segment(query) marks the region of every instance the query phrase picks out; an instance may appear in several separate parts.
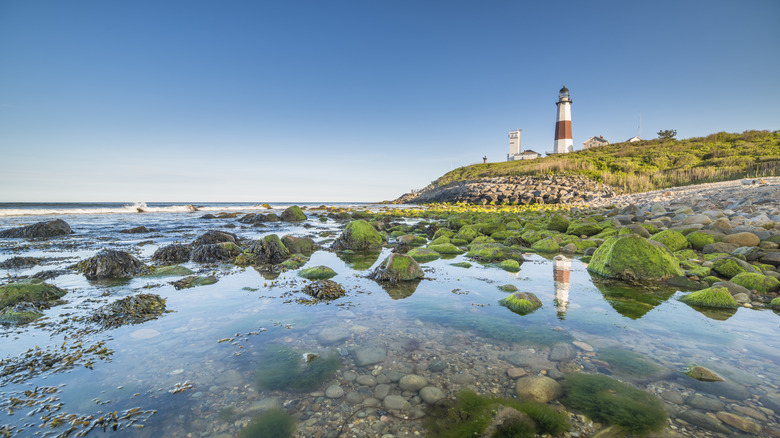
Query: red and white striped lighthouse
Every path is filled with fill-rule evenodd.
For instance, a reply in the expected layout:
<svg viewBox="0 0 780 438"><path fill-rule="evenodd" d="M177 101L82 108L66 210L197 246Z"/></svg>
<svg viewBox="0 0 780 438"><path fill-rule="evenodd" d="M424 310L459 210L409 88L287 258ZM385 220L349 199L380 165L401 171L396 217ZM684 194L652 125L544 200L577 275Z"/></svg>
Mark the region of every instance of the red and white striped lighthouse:
<svg viewBox="0 0 780 438"><path fill-rule="evenodd" d="M573 152L573 143L571 119L571 107L572 101L569 95L569 90L564 86L559 93L559 99L556 104L557 106L557 115L555 133L554 154Z"/></svg>

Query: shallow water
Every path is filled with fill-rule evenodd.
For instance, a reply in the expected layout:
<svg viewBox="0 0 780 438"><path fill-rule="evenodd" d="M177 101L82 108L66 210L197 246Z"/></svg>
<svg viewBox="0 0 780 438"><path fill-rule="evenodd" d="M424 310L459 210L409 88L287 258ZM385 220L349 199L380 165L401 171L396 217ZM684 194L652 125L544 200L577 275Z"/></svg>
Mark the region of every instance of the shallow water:
<svg viewBox="0 0 780 438"><path fill-rule="evenodd" d="M32 375L16 373L0 377L0 424L10 425L13 436L62 433L68 427L39 427L45 414L71 420L91 416L90 421L115 411L133 410L129 419L118 422L118 433L136 436L214 436L235 434L254 416L257 403L278 399L298 420L301 437L314 430L331 431L358 407L343 400L330 402L319 392L260 391L253 382L257 364L269 345L283 344L302 352L338 352L344 365L336 376L346 388L356 384L344 373L370 374L393 370L423 374L450 396L465 386L511 398L515 388L505 369L518 365L531 374L546 372L553 376L561 369L611 374L656 394L676 394L686 401L669 404L674 411L692 409L688 402L695 392L721 402L723 411L758 410L754 423L777 428L778 417L761 397L778 397L780 340L777 336L778 315L771 311L741 308L732 313L703 314L676 300L683 293L672 290L649 291L595 283L578 259L555 270L554 261L531 253L517 274L474 262L470 269L451 265L468 259L463 256L424 263L425 280L403 287L385 287L364 276L389 254L388 250L355 260L320 249L304 267L327 265L339 274L332 279L345 287L348 295L331 303L303 304L295 300L310 298L299 291L307 282L291 271L277 275L226 265L184 264L200 274L217 273L219 283L178 291L169 283L179 278L136 278L126 282L91 282L72 272L47 281L67 290L66 304L45 310L45 319L21 328L0 327L0 358L9 363L37 345L42 351L86 351L72 366ZM78 234L36 243L13 238L0 241L0 262L16 255L59 258L46 265L22 270L0 270L0 276L17 276L66 267L106 247L129 251L148 264L155 249L173 242L188 242L209 229L222 229L254 240L268 234L308 236L324 243L323 233L342 230L345 222L311 220L296 226L278 222L266 227L248 227L232 219L200 219L201 213L167 211L156 213L73 214L64 218ZM166 297L168 313L155 320L105 331L95 330L79 319L105 303L140 291ZM538 295L544 307L522 317L499 305L504 283ZM387 358L380 366L356 367L350 350L367 345L379 345L387 350ZM638 353L657 368L648 373L604 358L616 349ZM699 383L681 373L692 364L704 365L728 378L728 385ZM551 344L585 342L596 352L580 350L561 361L548 358ZM392 418L376 435L420 431L417 420ZM319 335L325 327L346 327L350 337L334 344L323 344ZM54 216L0 217L0 230L48 219ZM148 234L121 234L120 230L143 225L155 231ZM675 424L695 436L711 434L696 426ZM449 365L444 371L428 371L428 364L443 359ZM103 427L95 427L89 435L101 435ZM228 211L256 212L243 206ZM39 395L46 386L51 394Z"/></svg>

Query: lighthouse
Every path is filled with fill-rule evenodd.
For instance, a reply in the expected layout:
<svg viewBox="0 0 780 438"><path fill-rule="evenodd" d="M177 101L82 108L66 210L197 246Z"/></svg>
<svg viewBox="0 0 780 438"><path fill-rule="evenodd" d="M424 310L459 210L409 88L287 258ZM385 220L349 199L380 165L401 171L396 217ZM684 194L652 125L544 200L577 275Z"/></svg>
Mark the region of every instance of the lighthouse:
<svg viewBox="0 0 780 438"><path fill-rule="evenodd" d="M572 101L569 95L569 91L564 85L559 94L559 99L556 104L557 106L557 112L554 147L553 154L573 152L573 143L571 119L571 107Z"/></svg>

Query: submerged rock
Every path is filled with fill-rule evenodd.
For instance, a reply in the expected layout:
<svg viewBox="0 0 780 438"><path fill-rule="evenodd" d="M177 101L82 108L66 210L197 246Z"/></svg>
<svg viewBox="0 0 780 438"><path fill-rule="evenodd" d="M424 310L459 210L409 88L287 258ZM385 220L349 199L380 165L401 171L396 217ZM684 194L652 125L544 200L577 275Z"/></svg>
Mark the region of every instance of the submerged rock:
<svg viewBox="0 0 780 438"><path fill-rule="evenodd" d="M74 233L69 225L64 221L60 219L56 219L56 220L37 223L27 226L0 231L0 238L45 238L71 234Z"/></svg>
<svg viewBox="0 0 780 438"><path fill-rule="evenodd" d="M422 278L423 274L421 267L413 258L403 254L393 253L387 259L370 274L369 278L379 281L388 281L394 283L400 281L409 281Z"/></svg>
<svg viewBox="0 0 780 438"><path fill-rule="evenodd" d="M32 257L25 257L15 256L4 261L0 263L0 269L23 269L33 267L39 264L40 260L36 258Z"/></svg>
<svg viewBox="0 0 780 438"><path fill-rule="evenodd" d="M664 247L658 243L654 245L648 240L637 235L630 234L622 236L608 238L594 253L588 267L588 271L603 277L630 282L651 281L664 281L676 276L680 276L684 273L675 257Z"/></svg>
<svg viewBox="0 0 780 438"><path fill-rule="evenodd" d="M363 250L379 248L383 245L385 239L373 226L364 220L356 220L349 223L343 232L330 247L335 250Z"/></svg>
<svg viewBox="0 0 780 438"><path fill-rule="evenodd" d="M38 307L31 303L20 303L7 307L0 312L0 324L4 324L19 325L26 324L39 318L44 315L38 308Z"/></svg>
<svg viewBox="0 0 780 438"><path fill-rule="evenodd" d="M141 294L123 298L107 305L100 307L89 320L97 323L105 329L114 328L128 324L136 324L159 317L166 309L166 300L158 295L150 294Z"/></svg>
<svg viewBox="0 0 780 438"><path fill-rule="evenodd" d="M39 307L48 307L49 303L58 299L65 295L66 291L41 280L33 278L20 281L0 286L0 309L1 309L21 303L27 303L34 304Z"/></svg>
<svg viewBox="0 0 780 438"><path fill-rule="evenodd" d="M189 276L180 280L170 283L178 290L200 286L209 285L217 283L217 278L213 276Z"/></svg>
<svg viewBox="0 0 780 438"><path fill-rule="evenodd" d="M108 249L104 249L91 258L81 261L76 265L76 269L81 273L83 273L88 280L115 279L128 278L145 273L148 269L142 262L126 252Z"/></svg>

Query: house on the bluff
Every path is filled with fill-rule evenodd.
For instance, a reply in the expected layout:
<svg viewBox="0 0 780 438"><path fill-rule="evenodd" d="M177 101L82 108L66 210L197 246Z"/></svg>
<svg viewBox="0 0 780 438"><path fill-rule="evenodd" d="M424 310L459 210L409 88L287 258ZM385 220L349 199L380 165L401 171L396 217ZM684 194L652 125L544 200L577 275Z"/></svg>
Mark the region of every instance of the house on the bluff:
<svg viewBox="0 0 780 438"><path fill-rule="evenodd" d="M593 147L604 146L609 144L609 141L604 139L603 136L596 137L594 136L583 142L583 150L585 150Z"/></svg>

